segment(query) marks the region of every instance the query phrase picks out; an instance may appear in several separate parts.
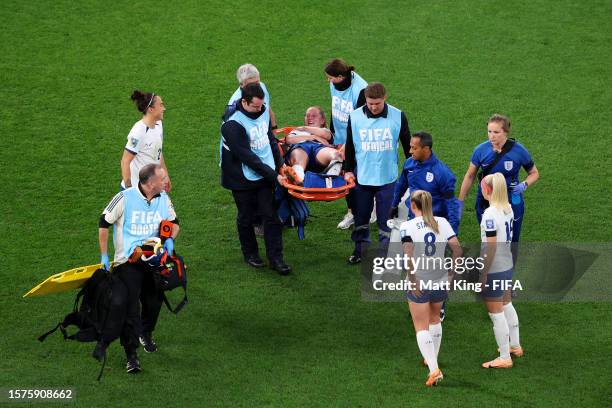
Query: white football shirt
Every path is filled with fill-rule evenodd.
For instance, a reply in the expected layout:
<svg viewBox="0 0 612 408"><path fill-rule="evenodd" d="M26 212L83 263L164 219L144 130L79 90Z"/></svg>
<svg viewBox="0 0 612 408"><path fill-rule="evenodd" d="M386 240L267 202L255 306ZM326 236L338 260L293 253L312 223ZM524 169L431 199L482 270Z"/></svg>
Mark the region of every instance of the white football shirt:
<svg viewBox="0 0 612 408"><path fill-rule="evenodd" d="M448 279L448 271L444 268L445 252L448 240L456 235L449 223L444 217L434 217L438 224L439 233L435 233L430 227L425 224L423 217L420 216L404 222L400 225L400 235L403 242L414 242L413 260L413 264L416 270L417 279L433 281L444 281Z"/></svg>
<svg viewBox="0 0 612 408"><path fill-rule="evenodd" d="M483 212L481 223L481 239L483 243L487 241L487 235L496 237L497 244L496 248L495 257L491 266L489 273L503 272L512 268L513 264L511 248L513 221L513 213L510 208L506 214L501 210L494 207L489 207Z"/></svg>
<svg viewBox="0 0 612 408"><path fill-rule="evenodd" d="M131 186L137 186L139 179L139 172L146 164L159 164L162 156L163 136L163 128L161 120L156 122L155 128L147 128L149 127L141 120L135 123L128 135L125 149L131 153L136 154L130 164L131 182Z"/></svg>

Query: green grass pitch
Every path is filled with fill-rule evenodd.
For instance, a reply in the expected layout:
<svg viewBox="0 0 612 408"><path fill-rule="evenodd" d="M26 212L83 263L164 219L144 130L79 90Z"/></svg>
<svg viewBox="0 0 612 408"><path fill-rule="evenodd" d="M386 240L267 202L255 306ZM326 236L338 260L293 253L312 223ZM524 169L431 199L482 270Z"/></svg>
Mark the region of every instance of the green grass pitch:
<svg viewBox="0 0 612 408"><path fill-rule="evenodd" d="M512 370L481 370L480 363L495 354L495 342L484 306L472 303L451 303L439 358L446 377L441 387L427 390L409 314L402 303L373 303L361 301L359 271L344 263L352 248L348 232L335 229L344 212L343 202L313 204L305 241L299 242L293 229L285 231L285 258L295 269L289 277L250 269L242 262L235 227L235 208L230 193L219 186L218 149L220 117L227 99L236 88L235 69L244 62L255 63L271 93L273 107L280 125L299 124L308 105L322 105L329 114L330 98L322 67L331 57L344 57L367 80L386 84L390 103L406 111L412 131L426 129L434 135L434 150L462 180L472 149L486 137L485 119L493 112L507 113L513 121L513 135L531 151L542 179L526 193L527 208L522 240L534 242L612 242L610 123L612 60L611 1L552 0L389 2L264 1L260 2L182 1L172 2L22 1L4 0L0 12L0 117L2 190L0 316L0 388L70 387L76 390L75 406L310 406L608 406L612 405L611 303L516 303L526 355ZM144 372L137 376L125 375L123 353L117 342L111 346L103 381L94 381L100 365L89 356L94 345L62 341L58 333L40 344L35 338L55 324L71 308L74 292L22 300L21 295L50 274L98 261L97 219L120 182L119 161L128 131L139 116L128 97L135 88L161 93L166 103L164 152L173 182L172 197L183 226L176 246L190 265L190 303L178 317L162 311L156 336L161 351L140 356ZM474 190L466 200L461 240L476 241L480 235L473 215Z"/></svg>

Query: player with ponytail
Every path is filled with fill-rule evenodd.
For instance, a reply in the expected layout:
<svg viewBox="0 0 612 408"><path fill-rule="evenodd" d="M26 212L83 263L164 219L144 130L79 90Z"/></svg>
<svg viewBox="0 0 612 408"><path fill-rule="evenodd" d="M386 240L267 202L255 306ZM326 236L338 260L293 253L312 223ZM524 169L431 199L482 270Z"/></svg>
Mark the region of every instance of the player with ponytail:
<svg viewBox="0 0 612 408"><path fill-rule="evenodd" d="M425 384L430 387L442 380L443 375L438 366L438 357L442 335L442 327L440 319L440 312L443 303L447 297L447 288L452 280L452 270L448 271L444 269L445 250L448 243L452 251L453 263L461 254L461 246L449 222L444 217L437 217L433 215L431 193L421 190L417 190L410 195L410 206L415 217L408 221L403 222L400 227L400 232L405 254L408 258L409 269L407 278L410 283L410 289L407 293L408 305L415 329L417 342L420 351L429 370L428 377Z"/></svg>
<svg viewBox="0 0 612 408"><path fill-rule="evenodd" d="M121 190L138 185L138 175L140 170L148 164L161 164L167 174L163 153L163 131L162 120L166 109L162 97L154 92L143 92L138 90L134 90L130 98L135 104L138 111L143 115L141 119L134 124L128 136L121 161L121 173L122 177ZM171 186L169 176L166 189L169 193Z"/></svg>
<svg viewBox="0 0 612 408"><path fill-rule="evenodd" d="M481 228L482 247L481 256L484 260L484 267L481 273L480 282L485 284L482 293L487 310L493 325L493 331L500 355L495 359L481 364L485 368L511 368L513 364L511 356L520 357L524 354L519 341L519 328L518 315L511 302L511 288L504 289L506 284L512 280L513 270L513 258L511 250L511 245L513 238L514 213L508 198L508 193L506 180L503 174L498 172L484 177L480 185L483 196L489 203L489 207L485 209L482 215Z"/></svg>

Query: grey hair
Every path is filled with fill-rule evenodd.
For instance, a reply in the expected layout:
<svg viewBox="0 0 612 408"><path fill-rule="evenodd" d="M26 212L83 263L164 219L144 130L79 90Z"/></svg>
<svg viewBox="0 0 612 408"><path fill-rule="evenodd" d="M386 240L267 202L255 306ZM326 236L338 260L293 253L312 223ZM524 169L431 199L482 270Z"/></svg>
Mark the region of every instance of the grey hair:
<svg viewBox="0 0 612 408"><path fill-rule="evenodd" d="M249 79L260 76L258 69L252 64L248 63L240 66L237 71L236 76L237 74L237 79L240 84Z"/></svg>

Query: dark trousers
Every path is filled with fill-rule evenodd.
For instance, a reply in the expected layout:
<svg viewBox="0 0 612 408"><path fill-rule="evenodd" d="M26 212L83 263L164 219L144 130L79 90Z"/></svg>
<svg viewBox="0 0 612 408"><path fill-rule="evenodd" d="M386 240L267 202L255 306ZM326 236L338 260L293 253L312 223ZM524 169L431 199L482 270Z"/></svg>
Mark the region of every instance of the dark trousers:
<svg viewBox="0 0 612 408"><path fill-rule="evenodd" d="M347 205L348 210L349 210L353 211L354 201L354 189L350 189L348 193L345 197L345 198Z"/></svg>
<svg viewBox="0 0 612 408"><path fill-rule="evenodd" d="M370 243L369 232L369 222L374 203L374 199L376 199L376 207L377 221L379 232L379 242L383 249L389 246L390 234L390 229L387 225L387 222L393 198L395 183L391 183L381 186L373 186L361 185L357 183L354 189L353 204L353 212L355 219L354 228L351 237L355 244L355 251L361 252L365 243Z"/></svg>
<svg viewBox="0 0 612 408"><path fill-rule="evenodd" d="M246 190L232 190L232 194L236 204L237 210L237 228L242 251L245 258L251 256L258 254L258 246L255 234L253 229L253 225L256 215L260 216L263 224L264 232L264 240L266 248L266 254L269 261L279 260L282 259L282 226L277 215L274 200L274 187L264 186L258 188Z"/></svg>
<svg viewBox="0 0 612 408"><path fill-rule="evenodd" d="M154 331L161 309L163 301L162 292L157 281L153 272L149 270L144 273L140 296L141 310L142 331L150 333Z"/></svg>
<svg viewBox="0 0 612 408"><path fill-rule="evenodd" d="M113 273L121 279L127 289L127 297L126 316L120 336L120 341L125 350L126 354L131 354L135 352L139 345L138 337L145 331L153 332L161 309L162 299L154 281L153 272L148 269L145 265L138 263L135 264L126 262L114 269Z"/></svg>

